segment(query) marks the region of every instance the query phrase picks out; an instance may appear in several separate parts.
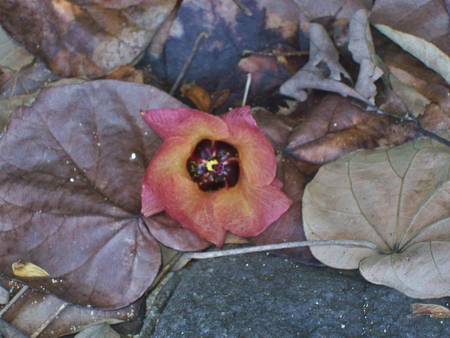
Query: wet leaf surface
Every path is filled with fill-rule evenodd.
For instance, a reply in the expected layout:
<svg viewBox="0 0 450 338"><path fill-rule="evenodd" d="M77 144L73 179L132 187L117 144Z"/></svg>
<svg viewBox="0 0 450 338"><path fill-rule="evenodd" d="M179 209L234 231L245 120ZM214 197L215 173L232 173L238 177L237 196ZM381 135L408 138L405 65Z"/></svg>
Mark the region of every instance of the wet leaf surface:
<svg viewBox="0 0 450 338"><path fill-rule="evenodd" d="M338 246L315 247L311 249L315 257L324 263L335 268L350 269L359 268L363 276L373 283L386 285L395 288L411 297L422 298L444 297L449 295L450 273L446 258L449 246L450 215L448 211L450 152L448 147L426 138L397 147L377 150L372 152L362 151L350 154L322 167L312 182L307 186L303 200L305 232L308 240L323 239L345 239L364 240L374 243L381 253L377 253L369 249Z"/></svg>
<svg viewBox="0 0 450 338"><path fill-rule="evenodd" d="M100 81L71 86L56 87L43 90L32 106L18 109L9 123L0 145L2 227L0 237L4 244L1 248L0 269L4 275L12 277L11 264L19 260L30 261L46 270L51 276L47 278L22 278L28 285L46 290L72 303L100 308L114 308L126 306L141 296L150 285L159 268L160 260L159 247L146 227L147 220L140 215L140 197L143 174L150 159L160 145L160 140L145 124L140 115L139 110L163 107L181 107L180 103L167 95L149 86L112 81Z"/></svg>

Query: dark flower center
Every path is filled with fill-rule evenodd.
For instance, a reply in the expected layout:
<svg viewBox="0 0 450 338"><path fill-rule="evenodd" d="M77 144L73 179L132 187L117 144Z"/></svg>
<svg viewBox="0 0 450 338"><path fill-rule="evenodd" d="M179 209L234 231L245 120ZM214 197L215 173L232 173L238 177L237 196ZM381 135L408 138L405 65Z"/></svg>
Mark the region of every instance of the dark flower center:
<svg viewBox="0 0 450 338"><path fill-rule="evenodd" d="M237 184L239 177L240 167L237 149L228 143L220 141L214 141L207 139L202 139L197 145L186 163L187 169L193 181L197 183L200 189L205 192L218 190L227 186L231 188Z"/></svg>

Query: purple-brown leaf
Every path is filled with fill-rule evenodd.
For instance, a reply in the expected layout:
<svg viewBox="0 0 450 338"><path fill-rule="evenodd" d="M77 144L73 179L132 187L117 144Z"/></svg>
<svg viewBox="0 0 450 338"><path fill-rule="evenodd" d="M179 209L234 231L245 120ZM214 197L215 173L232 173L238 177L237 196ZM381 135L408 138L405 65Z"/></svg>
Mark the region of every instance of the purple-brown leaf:
<svg viewBox="0 0 450 338"><path fill-rule="evenodd" d="M145 225L146 221L140 213L140 195L145 167L162 142L147 126L140 115L140 110L163 107L181 108L182 104L156 89L148 86L114 81L99 81L76 85L44 89L31 107L21 107L14 113L0 142L0 243L0 273L13 278L11 264L20 260L38 265L49 273L51 277L21 279L29 285L46 290L71 303L101 308L117 308L127 306L141 296L150 285L158 270L160 263L159 246Z"/></svg>

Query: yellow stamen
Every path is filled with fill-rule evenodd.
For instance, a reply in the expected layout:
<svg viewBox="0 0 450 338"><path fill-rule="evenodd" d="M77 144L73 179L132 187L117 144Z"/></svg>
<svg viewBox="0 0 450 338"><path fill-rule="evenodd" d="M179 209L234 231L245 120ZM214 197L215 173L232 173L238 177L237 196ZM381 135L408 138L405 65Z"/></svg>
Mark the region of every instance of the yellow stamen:
<svg viewBox="0 0 450 338"><path fill-rule="evenodd" d="M219 163L217 159L212 159L214 160L209 160L206 162L206 166L207 170L212 172L213 170L214 172L213 165L217 165Z"/></svg>

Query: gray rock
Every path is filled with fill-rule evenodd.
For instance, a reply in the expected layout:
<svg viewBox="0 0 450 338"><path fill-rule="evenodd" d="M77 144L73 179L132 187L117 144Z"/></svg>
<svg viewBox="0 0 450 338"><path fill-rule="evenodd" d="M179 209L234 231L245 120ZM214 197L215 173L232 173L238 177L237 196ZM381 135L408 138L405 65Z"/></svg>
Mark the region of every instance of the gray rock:
<svg viewBox="0 0 450 338"><path fill-rule="evenodd" d="M260 253L198 261L184 271L180 282L159 319L153 338L188 337L196 338L219 337L278 337L309 337L313 338L326 337L450 337L450 319L442 319L426 316L409 317L411 304L416 302L427 303L434 303L447 306L448 298L428 301L411 299L391 288L371 284L365 281L357 271L345 271L326 268L305 266L289 261Z"/></svg>

